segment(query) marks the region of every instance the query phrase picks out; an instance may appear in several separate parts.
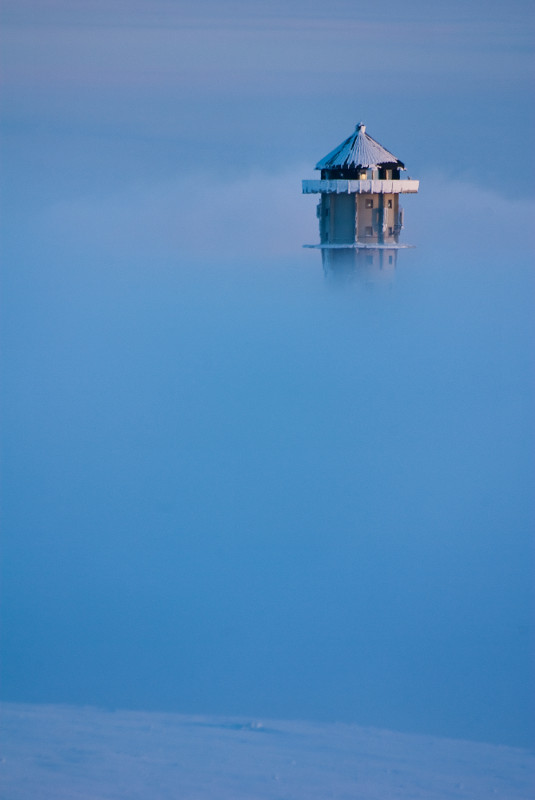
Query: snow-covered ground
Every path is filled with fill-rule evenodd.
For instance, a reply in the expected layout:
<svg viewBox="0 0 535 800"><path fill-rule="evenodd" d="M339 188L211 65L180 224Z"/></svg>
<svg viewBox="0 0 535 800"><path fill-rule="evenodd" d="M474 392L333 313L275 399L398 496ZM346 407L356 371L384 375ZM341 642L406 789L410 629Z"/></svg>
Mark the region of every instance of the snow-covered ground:
<svg viewBox="0 0 535 800"><path fill-rule="evenodd" d="M276 800L343 800L390 800L420 798L424 800L469 799L528 800L535 796L535 758L526 751L514 748L366 728L357 725L229 718L123 711L110 712L88 707L15 704L2 705L1 800L134 800L138 798L193 800Z"/></svg>

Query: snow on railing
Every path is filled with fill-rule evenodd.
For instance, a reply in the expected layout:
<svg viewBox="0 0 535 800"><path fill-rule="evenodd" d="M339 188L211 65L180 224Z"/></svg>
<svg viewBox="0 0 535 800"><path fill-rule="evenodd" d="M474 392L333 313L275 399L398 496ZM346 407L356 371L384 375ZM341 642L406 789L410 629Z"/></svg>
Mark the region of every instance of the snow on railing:
<svg viewBox="0 0 535 800"><path fill-rule="evenodd" d="M419 181L410 179L398 180L344 180L340 179L334 180L315 180L302 180L302 190L304 194L317 193L333 193L337 194L348 193L382 194L417 193L419 188Z"/></svg>

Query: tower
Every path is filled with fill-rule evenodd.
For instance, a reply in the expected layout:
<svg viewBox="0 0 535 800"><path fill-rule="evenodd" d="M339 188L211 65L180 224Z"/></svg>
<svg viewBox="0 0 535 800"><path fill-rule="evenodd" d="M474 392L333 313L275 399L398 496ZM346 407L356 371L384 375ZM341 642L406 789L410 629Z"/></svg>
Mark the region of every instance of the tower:
<svg viewBox="0 0 535 800"><path fill-rule="evenodd" d="M320 193L317 209L320 233L320 248L324 250L353 249L353 254L345 253L343 261L347 265L349 260L368 264L377 264L381 269L385 263L395 264L397 249L407 246L399 243L399 234L403 227L403 211L399 203L399 195L405 193L417 193L420 181L401 178L400 173L405 170L404 163L367 134L365 125L359 122L353 134L317 163L316 169L321 171L321 180L303 180L303 194ZM334 252L324 254L323 263L334 264L336 257ZM359 250L368 251L360 255Z"/></svg>

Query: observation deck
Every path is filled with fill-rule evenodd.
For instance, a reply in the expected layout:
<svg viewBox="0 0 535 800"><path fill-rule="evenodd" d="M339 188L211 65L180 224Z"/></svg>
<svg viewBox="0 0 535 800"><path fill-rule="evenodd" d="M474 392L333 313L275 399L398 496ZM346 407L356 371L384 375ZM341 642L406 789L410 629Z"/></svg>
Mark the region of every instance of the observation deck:
<svg viewBox="0 0 535 800"><path fill-rule="evenodd" d="M320 180L316 179L302 180L302 190L304 194L313 194L317 193L326 194L386 194L417 193L419 188L419 181L410 179L388 180L372 180L324 179Z"/></svg>

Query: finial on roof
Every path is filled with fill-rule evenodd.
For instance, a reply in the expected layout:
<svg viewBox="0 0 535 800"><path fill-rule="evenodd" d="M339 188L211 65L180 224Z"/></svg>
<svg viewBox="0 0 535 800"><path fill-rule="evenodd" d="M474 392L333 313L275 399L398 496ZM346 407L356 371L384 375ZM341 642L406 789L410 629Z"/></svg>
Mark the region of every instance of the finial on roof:
<svg viewBox="0 0 535 800"><path fill-rule="evenodd" d="M366 127L364 123L360 122L356 125L355 131L358 132L362 131L362 133L365 133Z"/></svg>

